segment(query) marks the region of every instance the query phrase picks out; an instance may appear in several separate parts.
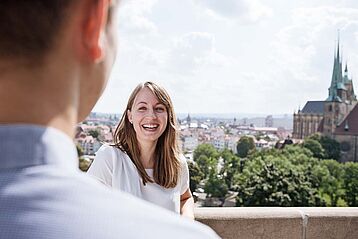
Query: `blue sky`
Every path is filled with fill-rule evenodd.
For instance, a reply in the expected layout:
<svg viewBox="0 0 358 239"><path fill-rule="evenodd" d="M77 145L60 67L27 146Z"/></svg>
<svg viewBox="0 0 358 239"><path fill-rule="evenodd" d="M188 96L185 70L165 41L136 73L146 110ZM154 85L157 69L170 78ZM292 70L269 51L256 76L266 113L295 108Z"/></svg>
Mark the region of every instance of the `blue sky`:
<svg viewBox="0 0 358 239"><path fill-rule="evenodd" d="M118 56L107 88L99 101L93 110L99 112L122 113L132 89L140 82L153 81L165 87L171 95L177 113L228 113L273 114L291 113L308 100L324 100L327 96L332 73L334 50L337 39L337 29L340 29L340 40L343 52L343 62L348 62L349 75L353 77L354 90L358 93L358 0L303 0L297 1L275 0L122 0L118 20Z"/></svg>

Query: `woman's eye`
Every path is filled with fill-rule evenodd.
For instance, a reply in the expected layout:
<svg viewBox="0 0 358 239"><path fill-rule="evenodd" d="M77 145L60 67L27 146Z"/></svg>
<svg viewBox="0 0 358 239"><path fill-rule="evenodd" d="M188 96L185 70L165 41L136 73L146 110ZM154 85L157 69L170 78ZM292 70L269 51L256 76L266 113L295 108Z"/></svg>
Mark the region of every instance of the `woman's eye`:
<svg viewBox="0 0 358 239"><path fill-rule="evenodd" d="M165 108L161 107L157 107L156 110L157 112L161 112L160 113L165 111Z"/></svg>
<svg viewBox="0 0 358 239"><path fill-rule="evenodd" d="M146 109L146 107L141 107L137 109L140 111L145 111Z"/></svg>

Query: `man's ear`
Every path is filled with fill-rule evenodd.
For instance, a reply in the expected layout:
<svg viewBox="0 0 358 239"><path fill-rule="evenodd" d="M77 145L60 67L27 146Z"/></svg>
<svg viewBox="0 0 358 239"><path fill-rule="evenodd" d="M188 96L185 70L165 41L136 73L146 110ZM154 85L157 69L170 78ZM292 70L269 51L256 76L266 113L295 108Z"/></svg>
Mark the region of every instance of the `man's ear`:
<svg viewBox="0 0 358 239"><path fill-rule="evenodd" d="M102 60L104 56L104 37L108 14L109 2L111 0L100 0L92 1L85 0L86 7L85 8L87 11L83 13L82 35L82 49L85 57L90 61L94 62L98 62Z"/></svg>

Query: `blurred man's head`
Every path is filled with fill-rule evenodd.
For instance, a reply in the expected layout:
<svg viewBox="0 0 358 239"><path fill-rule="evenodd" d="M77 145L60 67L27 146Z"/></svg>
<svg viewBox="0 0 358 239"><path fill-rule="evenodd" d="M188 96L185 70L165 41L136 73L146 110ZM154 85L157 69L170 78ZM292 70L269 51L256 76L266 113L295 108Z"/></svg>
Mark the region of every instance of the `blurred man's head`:
<svg viewBox="0 0 358 239"><path fill-rule="evenodd" d="M55 93L68 91L64 97L72 97L72 107L77 110L77 120L83 120L90 111L100 96L109 77L109 73L113 64L116 50L113 17L114 7L113 1L109 0L0 0L0 69L12 74L10 78L23 84L33 84ZM48 78L58 78L49 84L43 79L37 78L32 75L14 77L15 70L24 70L41 72L49 71ZM67 99L59 97L58 101Z"/></svg>
<svg viewBox="0 0 358 239"><path fill-rule="evenodd" d="M69 16L69 10L75 1L69 0L53 0L49 1L43 0L2 0L0 3L0 58L17 58L30 59L32 60L41 58L45 54L53 47L55 40Z"/></svg>

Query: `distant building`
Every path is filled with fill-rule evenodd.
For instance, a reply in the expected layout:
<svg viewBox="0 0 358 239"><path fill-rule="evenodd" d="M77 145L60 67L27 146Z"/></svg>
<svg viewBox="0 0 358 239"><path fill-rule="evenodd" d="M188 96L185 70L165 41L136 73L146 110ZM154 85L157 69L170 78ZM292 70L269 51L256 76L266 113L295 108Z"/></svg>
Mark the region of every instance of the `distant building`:
<svg viewBox="0 0 358 239"><path fill-rule="evenodd" d="M331 85L329 89L329 95L325 103L325 109L324 118L321 131L325 135L333 137L336 128L343 120L355 106L357 102L356 96L354 92L352 79L348 79L348 69L346 64L345 69L344 76L342 76L342 63L338 60L339 56L339 48L338 51L338 56L335 60L334 68L332 76L332 80Z"/></svg>
<svg viewBox="0 0 358 239"><path fill-rule="evenodd" d="M348 68L346 63L344 73L342 73L342 60L340 54L339 40L338 42L337 52L335 53L331 84L329 88L329 93L327 99L324 101L308 101L303 109L294 114L293 133L292 137L296 139L303 139L317 132L334 139L341 143L342 149L342 157L341 161L352 161L357 160L356 139L358 134L358 130L356 131L358 120L357 98L354 92L352 79L348 75Z"/></svg>
<svg viewBox="0 0 358 239"><path fill-rule="evenodd" d="M198 138L193 136L186 136L188 137L184 137L183 142L183 150L186 151L194 151L196 147L197 147L199 143L198 142Z"/></svg>
<svg viewBox="0 0 358 239"><path fill-rule="evenodd" d="M225 147L225 139L223 138L214 138L212 141L212 145L213 145L215 149L219 150L223 150Z"/></svg>
<svg viewBox="0 0 358 239"><path fill-rule="evenodd" d="M228 149L232 151L232 152L236 154L237 152L237 148L236 148L239 137L235 136L224 135L224 136L217 137L212 139L211 142L212 145L218 150Z"/></svg>
<svg viewBox="0 0 358 239"><path fill-rule="evenodd" d="M191 120L191 118L189 112L186 119L186 121L190 126Z"/></svg>
<svg viewBox="0 0 358 239"><path fill-rule="evenodd" d="M242 120L242 124L243 126L247 126L247 124L248 118L243 118Z"/></svg>
<svg viewBox="0 0 358 239"><path fill-rule="evenodd" d="M272 115L268 115L265 119L265 127L273 127L273 116Z"/></svg>
<svg viewBox="0 0 358 239"><path fill-rule="evenodd" d="M263 139L256 140L256 138L254 141L256 149L259 150L270 148L269 142Z"/></svg>
<svg viewBox="0 0 358 239"><path fill-rule="evenodd" d="M83 150L84 155L95 155L95 154L101 146L103 144L96 139L91 136L84 136L86 137L82 137L75 139L76 143L80 145Z"/></svg>
<svg viewBox="0 0 358 239"><path fill-rule="evenodd" d="M348 114L346 118L336 127L334 134L334 138L340 143L341 147L341 157L340 161L345 162L349 161L358 162L358 104L356 104L352 111Z"/></svg>
<svg viewBox="0 0 358 239"><path fill-rule="evenodd" d="M325 101L308 101L302 110L298 110L298 112L294 114L293 132L292 137L298 139L303 139L313 134L317 133L318 129L319 126L323 119L324 115L324 111Z"/></svg>

